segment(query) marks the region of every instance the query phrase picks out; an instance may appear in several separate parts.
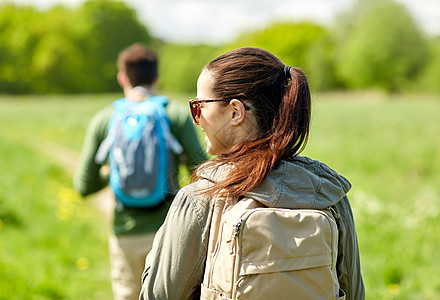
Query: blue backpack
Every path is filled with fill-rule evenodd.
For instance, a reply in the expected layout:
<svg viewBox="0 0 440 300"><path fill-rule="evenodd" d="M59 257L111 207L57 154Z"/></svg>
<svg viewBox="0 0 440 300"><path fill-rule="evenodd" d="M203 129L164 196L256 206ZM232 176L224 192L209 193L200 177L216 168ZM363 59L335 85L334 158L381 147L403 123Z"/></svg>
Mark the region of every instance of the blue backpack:
<svg viewBox="0 0 440 300"><path fill-rule="evenodd" d="M182 152L182 147L170 131L169 120L166 114L165 107L169 100L163 96L152 96L148 99L137 103L124 98L117 100L113 103L115 110L108 124L108 135L99 148L95 158L96 162L102 164L108 156L110 167L110 186L114 193L117 200L126 206L133 207L152 207L159 204L178 190L177 175L175 169L174 157Z"/></svg>

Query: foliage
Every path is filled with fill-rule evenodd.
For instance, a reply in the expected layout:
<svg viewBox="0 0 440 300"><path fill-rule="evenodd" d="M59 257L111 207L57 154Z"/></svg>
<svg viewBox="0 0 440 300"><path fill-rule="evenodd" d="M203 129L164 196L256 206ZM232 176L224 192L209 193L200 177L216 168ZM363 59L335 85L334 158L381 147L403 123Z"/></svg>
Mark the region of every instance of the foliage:
<svg viewBox="0 0 440 300"><path fill-rule="evenodd" d="M276 23L259 31L243 34L231 47L235 48L239 47L252 45L256 47L260 47L272 52L287 63L293 66L304 67L307 61L307 50L318 40L325 34L325 29L318 25L311 23Z"/></svg>
<svg viewBox="0 0 440 300"><path fill-rule="evenodd" d="M160 88L170 92L194 94L196 80L201 68L212 58L231 49L245 46L260 47L273 52L285 63L303 69L308 75L311 88L315 90L360 89L379 89L391 92L412 91L439 92L439 48L435 39L424 36L404 6L391 0L358 0L352 8L337 17L337 25L327 28L311 22L277 22L259 30L244 32L236 41L218 47L205 45L179 45L158 40L150 35L147 28L139 22L135 11L120 0L88 0L76 8L56 6L44 11L0 1L0 94L24 94L116 92L120 90L116 80L116 62L119 51L135 42L144 42L158 51L160 63Z"/></svg>
<svg viewBox="0 0 440 300"><path fill-rule="evenodd" d="M25 57L29 60L28 70L23 70L28 72L32 80L29 85L33 92L40 93L55 92L55 93L80 91L82 87L82 80L78 80L78 75L84 72L82 61L82 56L71 25L69 24L75 24L75 19L70 11L60 6L58 6L46 12L39 13L32 22L33 30L26 32L35 40L35 44L27 51L29 51Z"/></svg>
<svg viewBox="0 0 440 300"><path fill-rule="evenodd" d="M38 11L31 7L17 6L8 3L0 5L0 92L5 93L50 93L101 92L116 91L118 87L116 80L116 58L119 51L133 43L138 41L151 44L152 40L146 28L138 21L133 9L129 8L121 1L99 0L89 0L76 10L58 6L46 11Z"/></svg>
<svg viewBox="0 0 440 300"><path fill-rule="evenodd" d="M196 86L197 79L204 65L214 58L218 54L218 50L216 47L205 45L193 45L171 44L164 44L158 48L158 53L160 62L159 66L160 78L160 87L163 89L179 93L188 93L195 96Z"/></svg>
<svg viewBox="0 0 440 300"><path fill-rule="evenodd" d="M117 91L119 90L116 79L116 59L119 52L130 45L135 42L142 42L146 44L152 44L152 39L145 26L141 24L138 20L134 10L128 7L121 1L99 0L88 0L79 10L75 18L77 26L77 37L80 45L82 60L84 67L85 74L87 74L86 82L92 82L95 78L97 82L84 91L102 92Z"/></svg>
<svg viewBox="0 0 440 300"><path fill-rule="evenodd" d="M440 37L437 37L437 39L433 39L430 45L430 52L429 63L427 64L420 77L420 79L415 89L422 92L428 92L440 94Z"/></svg>
<svg viewBox="0 0 440 300"><path fill-rule="evenodd" d="M318 91L334 90L339 88L343 85L336 73L336 66L333 58L335 46L334 40L330 33L328 33L317 41L307 52L307 64L309 71L308 73L311 89Z"/></svg>
<svg viewBox="0 0 440 300"><path fill-rule="evenodd" d="M375 1L359 0L358 4L353 9L353 16L350 20L352 27L346 30L347 35L338 46L337 57L337 71L343 80L349 88L363 89L372 87L379 88L389 91L401 91L416 78L426 63L427 47L425 39L406 9L402 5L388 0L384 1Z"/></svg>
<svg viewBox="0 0 440 300"><path fill-rule="evenodd" d="M30 86L34 78L30 72L30 61L29 56L35 45L37 40L31 32L36 28L33 25L33 21L36 17L37 13L34 9L21 7L17 8L11 4L2 4L0 10L0 90L8 93L20 90L26 93L32 90Z"/></svg>
<svg viewBox="0 0 440 300"><path fill-rule="evenodd" d="M330 57L328 54L332 46L329 42L327 31L321 26L310 22L296 23L283 22L273 24L268 27L258 31L244 33L234 42L226 47L225 50L229 50L241 47L249 46L262 48L272 52L280 58L284 63L292 66L301 68L308 74L311 79L311 87L317 89L324 89L326 85L332 85L331 71L332 67L329 61ZM324 75L323 69L328 71Z"/></svg>

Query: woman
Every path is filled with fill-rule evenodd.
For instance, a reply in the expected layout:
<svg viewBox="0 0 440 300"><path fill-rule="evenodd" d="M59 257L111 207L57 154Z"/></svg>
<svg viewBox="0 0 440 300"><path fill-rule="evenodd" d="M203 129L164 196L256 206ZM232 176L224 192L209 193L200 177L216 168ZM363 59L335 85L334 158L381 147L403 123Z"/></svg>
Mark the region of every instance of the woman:
<svg viewBox="0 0 440 300"><path fill-rule="evenodd" d="M347 180L323 164L298 155L305 146L309 132L311 102L308 84L304 73L298 69L286 66L270 52L256 48L241 48L219 56L204 67L197 83L197 99L189 101L195 125L200 125L206 136L207 152L218 157L198 167L195 182L181 189L174 201L163 225L156 236L153 248L146 260L141 299L192 299L198 297L203 279L211 222L224 210L217 203L220 198L238 200L250 197L268 207L324 209L330 207L338 213L339 245L337 267L339 283L347 295L346 299L364 299L364 288L360 271L359 253L351 208L346 195L351 186Z"/></svg>

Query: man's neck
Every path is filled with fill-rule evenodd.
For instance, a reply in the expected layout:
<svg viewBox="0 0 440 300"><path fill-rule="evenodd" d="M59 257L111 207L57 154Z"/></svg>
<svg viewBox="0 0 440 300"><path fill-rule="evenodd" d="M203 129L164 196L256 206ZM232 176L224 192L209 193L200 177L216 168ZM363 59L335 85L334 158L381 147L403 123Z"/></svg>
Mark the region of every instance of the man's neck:
<svg viewBox="0 0 440 300"><path fill-rule="evenodd" d="M132 88L125 92L124 93L126 98L130 99L132 101L138 102L143 100L148 97L154 94L154 91L152 87L139 86L135 86L137 87Z"/></svg>

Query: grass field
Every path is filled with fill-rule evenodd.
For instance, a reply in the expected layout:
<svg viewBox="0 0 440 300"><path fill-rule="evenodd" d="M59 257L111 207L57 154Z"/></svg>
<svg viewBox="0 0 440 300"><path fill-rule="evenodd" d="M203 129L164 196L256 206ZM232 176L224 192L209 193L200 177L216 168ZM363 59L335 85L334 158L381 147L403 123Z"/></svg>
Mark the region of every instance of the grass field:
<svg viewBox="0 0 440 300"><path fill-rule="evenodd" d="M372 93L352 94L335 94L315 95L311 138L304 154L324 162L348 178L353 184L350 196L355 217L361 253L362 268L367 291L367 299L438 299L440 292L440 256L436 254L436 248L440 243L438 229L440 225L440 98L413 95L389 96ZM80 151L87 123L95 111L119 95L20 97L1 96L0 102L0 299L109 299L111 295L106 237L109 229L109 221L88 201L82 201L71 187L72 166L61 165L53 147L54 143L68 149L67 155ZM180 100L187 100L182 96L175 96Z"/></svg>

